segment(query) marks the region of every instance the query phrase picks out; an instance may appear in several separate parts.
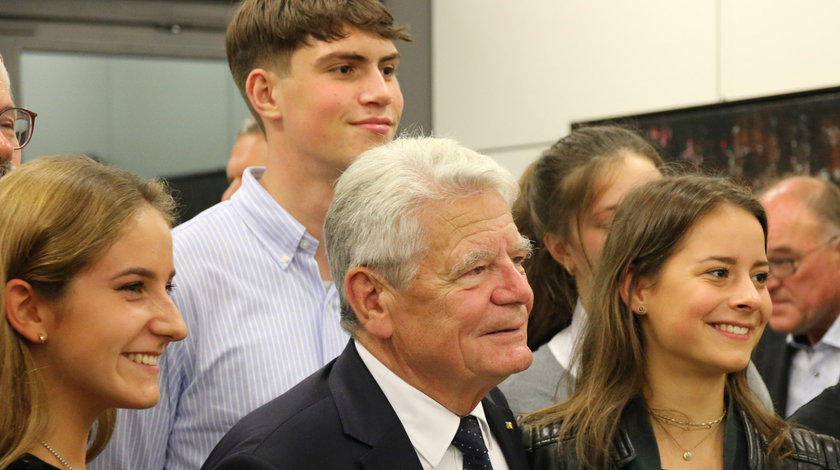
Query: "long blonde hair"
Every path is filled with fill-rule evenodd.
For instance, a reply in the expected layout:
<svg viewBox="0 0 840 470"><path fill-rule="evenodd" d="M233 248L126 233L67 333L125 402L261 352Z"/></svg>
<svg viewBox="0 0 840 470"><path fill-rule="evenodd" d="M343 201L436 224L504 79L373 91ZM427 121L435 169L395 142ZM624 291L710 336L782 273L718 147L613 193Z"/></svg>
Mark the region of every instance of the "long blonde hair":
<svg viewBox="0 0 840 470"><path fill-rule="evenodd" d="M568 401L534 413L522 419L524 425L537 428L560 424L560 437L576 436L575 452L585 468L598 469L612 468L610 450L625 406L636 397L641 396L645 382L644 369L645 345L641 324L621 296L621 287L630 275L631 293L634 279L656 279L665 263L677 250L682 240L697 220L724 204L731 204L752 214L761 224L766 242L767 224L765 211L746 189L725 179L697 176L680 176L654 181L631 191L616 211L594 280L594 286L589 303L592 307L576 358L579 366L573 394ZM746 370L727 374L726 392L739 409L743 411L769 443L766 453L768 462L778 462L793 449L787 439L789 427L783 420L768 412L758 403L747 383Z"/></svg>
<svg viewBox="0 0 840 470"><path fill-rule="evenodd" d="M45 412L47 394L30 352L30 342L16 331L6 319L4 286L10 279L21 279L29 283L41 297L51 300L61 299L73 277L102 253L115 241L126 221L145 206L155 207L171 224L175 205L164 184L153 180L144 180L129 172L103 165L83 156L42 157L22 165L0 180L0 310L4 321L0 321L0 362L2 369L0 376L0 451L0 468L4 468L39 443L47 431L49 418ZM97 455L107 444L115 424L115 410L109 409L99 417L88 450L88 461Z"/></svg>

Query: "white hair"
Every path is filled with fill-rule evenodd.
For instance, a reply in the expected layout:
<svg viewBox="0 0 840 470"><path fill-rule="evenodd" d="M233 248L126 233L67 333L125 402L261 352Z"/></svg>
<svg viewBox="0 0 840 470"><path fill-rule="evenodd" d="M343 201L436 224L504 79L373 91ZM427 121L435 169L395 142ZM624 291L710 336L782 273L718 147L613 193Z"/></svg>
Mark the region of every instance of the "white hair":
<svg viewBox="0 0 840 470"><path fill-rule="evenodd" d="M519 187L514 177L491 158L470 150L449 139L425 137L405 137L365 152L340 176L335 189L335 194L325 218L325 241L331 271L341 302L341 325L352 334L360 325L346 298L344 279L350 269L357 266L365 266L375 271L396 288L402 288L415 275L427 246L424 227L420 224L419 213L428 202L459 199L486 192L497 192L511 205L518 195Z"/></svg>
<svg viewBox="0 0 840 470"><path fill-rule="evenodd" d="M11 97L11 84L10 77L3 60L2 54L0 54L0 79L5 85L9 92Z"/></svg>

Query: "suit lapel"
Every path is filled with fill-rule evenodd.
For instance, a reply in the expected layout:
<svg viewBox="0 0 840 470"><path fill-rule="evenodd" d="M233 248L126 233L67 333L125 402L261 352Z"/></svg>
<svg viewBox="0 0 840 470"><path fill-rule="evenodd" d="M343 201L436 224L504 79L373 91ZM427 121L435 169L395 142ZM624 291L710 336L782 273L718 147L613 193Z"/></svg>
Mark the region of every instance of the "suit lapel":
<svg viewBox="0 0 840 470"><path fill-rule="evenodd" d="M527 470L528 466L522 442L521 432L514 417L501 393L498 389L493 389L482 402L487 420L493 434L501 448L510 470Z"/></svg>
<svg viewBox="0 0 840 470"><path fill-rule="evenodd" d="M337 361L329 380L329 384L341 422L345 434L369 446L371 451L363 457L360 462L363 468L371 470L389 470L395 468L415 470L422 470L417 454L395 412L359 356L352 339Z"/></svg>

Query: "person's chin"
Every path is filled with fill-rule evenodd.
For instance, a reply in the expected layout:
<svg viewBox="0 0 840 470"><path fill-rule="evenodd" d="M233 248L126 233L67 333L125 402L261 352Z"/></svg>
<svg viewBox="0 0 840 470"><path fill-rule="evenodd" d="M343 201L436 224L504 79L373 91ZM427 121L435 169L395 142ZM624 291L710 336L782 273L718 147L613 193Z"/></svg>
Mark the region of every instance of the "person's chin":
<svg viewBox="0 0 840 470"><path fill-rule="evenodd" d="M500 374L505 376L517 373L527 369L531 364L533 360L533 354L526 344L516 346L506 347L504 351L499 351L496 357Z"/></svg>
<svg viewBox="0 0 840 470"><path fill-rule="evenodd" d="M794 330L799 322L801 321L801 316L797 315L793 318L789 314L785 314L784 310L780 309L778 310L774 310L773 314L768 323L767 326L774 331L780 333L788 333Z"/></svg>

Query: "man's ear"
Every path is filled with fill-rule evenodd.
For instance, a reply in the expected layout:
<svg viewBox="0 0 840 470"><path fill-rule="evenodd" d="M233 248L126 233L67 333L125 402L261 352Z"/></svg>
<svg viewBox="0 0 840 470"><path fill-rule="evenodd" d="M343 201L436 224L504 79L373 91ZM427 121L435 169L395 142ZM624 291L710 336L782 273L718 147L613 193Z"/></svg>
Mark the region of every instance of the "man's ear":
<svg viewBox="0 0 840 470"><path fill-rule="evenodd" d="M246 79L245 88L246 94L252 106L263 119L279 120L282 115L280 95L280 91L278 86L279 78L276 74L267 70L260 68L256 68L251 71Z"/></svg>
<svg viewBox="0 0 840 470"><path fill-rule="evenodd" d="M558 236L552 233L546 233L543 238L543 242L553 259L559 263L573 276L575 275L576 265L566 245L565 241Z"/></svg>
<svg viewBox="0 0 840 470"><path fill-rule="evenodd" d="M47 328L45 322L45 312L46 304L37 294L28 282L18 279L12 279L5 285L5 315L12 328L32 343L41 343L47 340Z"/></svg>
<svg viewBox="0 0 840 470"><path fill-rule="evenodd" d="M345 278L345 293L347 300L366 332L377 338L384 339L389 338L393 333L393 326L389 306L391 304L388 300L391 295L388 284L369 268L359 266L350 269Z"/></svg>

